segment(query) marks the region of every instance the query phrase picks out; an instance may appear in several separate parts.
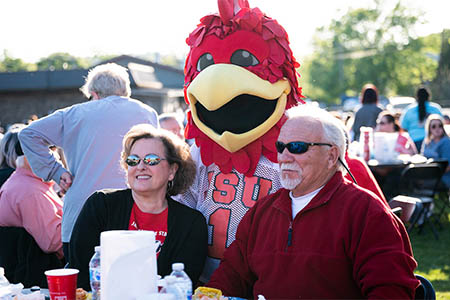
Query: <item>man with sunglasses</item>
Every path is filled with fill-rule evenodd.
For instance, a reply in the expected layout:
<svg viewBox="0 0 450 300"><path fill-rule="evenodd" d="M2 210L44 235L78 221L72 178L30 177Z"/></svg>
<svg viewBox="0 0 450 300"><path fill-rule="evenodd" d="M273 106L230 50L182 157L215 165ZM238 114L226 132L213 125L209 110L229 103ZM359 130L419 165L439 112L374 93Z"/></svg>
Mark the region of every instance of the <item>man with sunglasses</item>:
<svg viewBox="0 0 450 300"><path fill-rule="evenodd" d="M125 68L112 63L97 66L89 71L86 81L81 90L90 101L58 110L51 114L32 123L20 133L19 138L24 152L35 174L47 181L54 179L66 192L64 199L64 212L62 222L62 239L65 258L68 258L68 247L73 227L80 211L88 197L97 190L108 188L126 188L125 174L121 169L119 163L122 139L126 132L134 125L142 123L148 123L154 126L158 127L157 114L155 110L139 101L130 98L131 92L129 76ZM63 148L68 166L68 170L49 153L49 148L52 144Z"/></svg>
<svg viewBox="0 0 450 300"><path fill-rule="evenodd" d="M282 127L276 144L280 169L280 179L284 188L258 201L243 218L238 228L235 241L226 251L219 267L212 276L208 286L219 288L226 295L248 298L261 294L268 298L298 299L327 298L363 299L413 299L418 282L413 272L417 264L414 259L406 230L400 220L396 218L376 195L358 186L344 178L345 136L339 121L325 111L309 105L301 105L287 111L288 119Z"/></svg>

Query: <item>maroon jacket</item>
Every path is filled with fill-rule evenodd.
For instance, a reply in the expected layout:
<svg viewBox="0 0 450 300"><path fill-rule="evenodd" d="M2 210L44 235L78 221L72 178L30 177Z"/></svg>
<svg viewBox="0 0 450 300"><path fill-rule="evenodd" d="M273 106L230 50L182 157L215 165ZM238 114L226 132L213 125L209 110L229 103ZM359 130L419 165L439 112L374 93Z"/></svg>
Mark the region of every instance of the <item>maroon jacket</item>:
<svg viewBox="0 0 450 300"><path fill-rule="evenodd" d="M222 290L224 295L243 297L257 297L260 293L269 299L290 299L335 298L356 299L360 298L379 299L406 299L414 297L415 290L419 283L413 273L417 264L413 257L410 242L406 231L400 220L392 214L382 201L344 179L341 173L337 172L309 204L292 219L291 201L288 190L283 189L258 201L242 220L238 228L236 239L226 251L219 267L212 276L208 285Z"/></svg>

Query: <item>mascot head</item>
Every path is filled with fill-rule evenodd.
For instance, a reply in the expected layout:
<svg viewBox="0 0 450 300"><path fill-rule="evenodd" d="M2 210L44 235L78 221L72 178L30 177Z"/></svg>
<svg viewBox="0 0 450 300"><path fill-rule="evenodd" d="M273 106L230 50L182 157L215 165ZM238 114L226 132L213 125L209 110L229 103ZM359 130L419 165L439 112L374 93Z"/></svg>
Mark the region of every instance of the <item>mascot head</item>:
<svg viewBox="0 0 450 300"><path fill-rule="evenodd" d="M247 176L252 176L262 154L275 163L277 158L275 144L281 125L285 122L284 111L302 101L301 88L298 87L297 74L295 68L300 67L290 50L287 32L276 21L268 17L257 8L250 8L247 0L218 0L219 14L204 16L197 27L189 36L186 41L190 48L185 67L185 98L190 107L186 132L186 138L193 138L200 149L202 161L205 165L217 164L223 173L230 173L233 168Z"/></svg>

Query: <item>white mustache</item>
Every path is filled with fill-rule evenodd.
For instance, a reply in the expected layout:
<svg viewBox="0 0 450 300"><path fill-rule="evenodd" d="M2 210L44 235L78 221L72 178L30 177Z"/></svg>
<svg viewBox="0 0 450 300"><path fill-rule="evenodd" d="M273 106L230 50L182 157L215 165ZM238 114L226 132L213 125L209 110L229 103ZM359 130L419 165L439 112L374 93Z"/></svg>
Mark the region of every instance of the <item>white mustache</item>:
<svg viewBox="0 0 450 300"><path fill-rule="evenodd" d="M296 163L282 163L284 164L280 164L280 169L281 171L286 170L290 170L301 171L301 170L300 166Z"/></svg>

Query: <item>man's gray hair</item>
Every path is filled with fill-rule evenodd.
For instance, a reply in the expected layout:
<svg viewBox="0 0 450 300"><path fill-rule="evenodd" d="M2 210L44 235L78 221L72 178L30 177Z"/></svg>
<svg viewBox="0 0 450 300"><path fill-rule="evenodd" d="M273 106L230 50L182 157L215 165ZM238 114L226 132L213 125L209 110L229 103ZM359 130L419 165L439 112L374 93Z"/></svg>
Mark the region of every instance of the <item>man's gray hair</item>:
<svg viewBox="0 0 450 300"><path fill-rule="evenodd" d="M343 126L338 122L342 122L325 110L318 107L314 105L308 104L303 104L291 108L286 111L286 116L290 119L298 119L302 118L319 121L322 125L324 135L322 140L312 142L323 142L330 143L336 146L339 150L339 156L343 163L347 163L345 161L346 145L345 134L343 130ZM338 162L336 168L344 174L348 173L347 172L343 165ZM302 130L300 127L298 130Z"/></svg>
<svg viewBox="0 0 450 300"><path fill-rule="evenodd" d="M103 98L114 95L119 96L130 97L131 94L130 81L127 69L114 63L108 63L106 64L100 65L90 70L87 77L84 85L80 89L87 98L91 98L91 93L94 92L101 98Z"/></svg>
<svg viewBox="0 0 450 300"><path fill-rule="evenodd" d="M180 121L179 117L177 113L173 113L172 112L168 113L163 113L158 116L158 120L160 124L161 123L170 120L174 120L181 124L182 125Z"/></svg>

